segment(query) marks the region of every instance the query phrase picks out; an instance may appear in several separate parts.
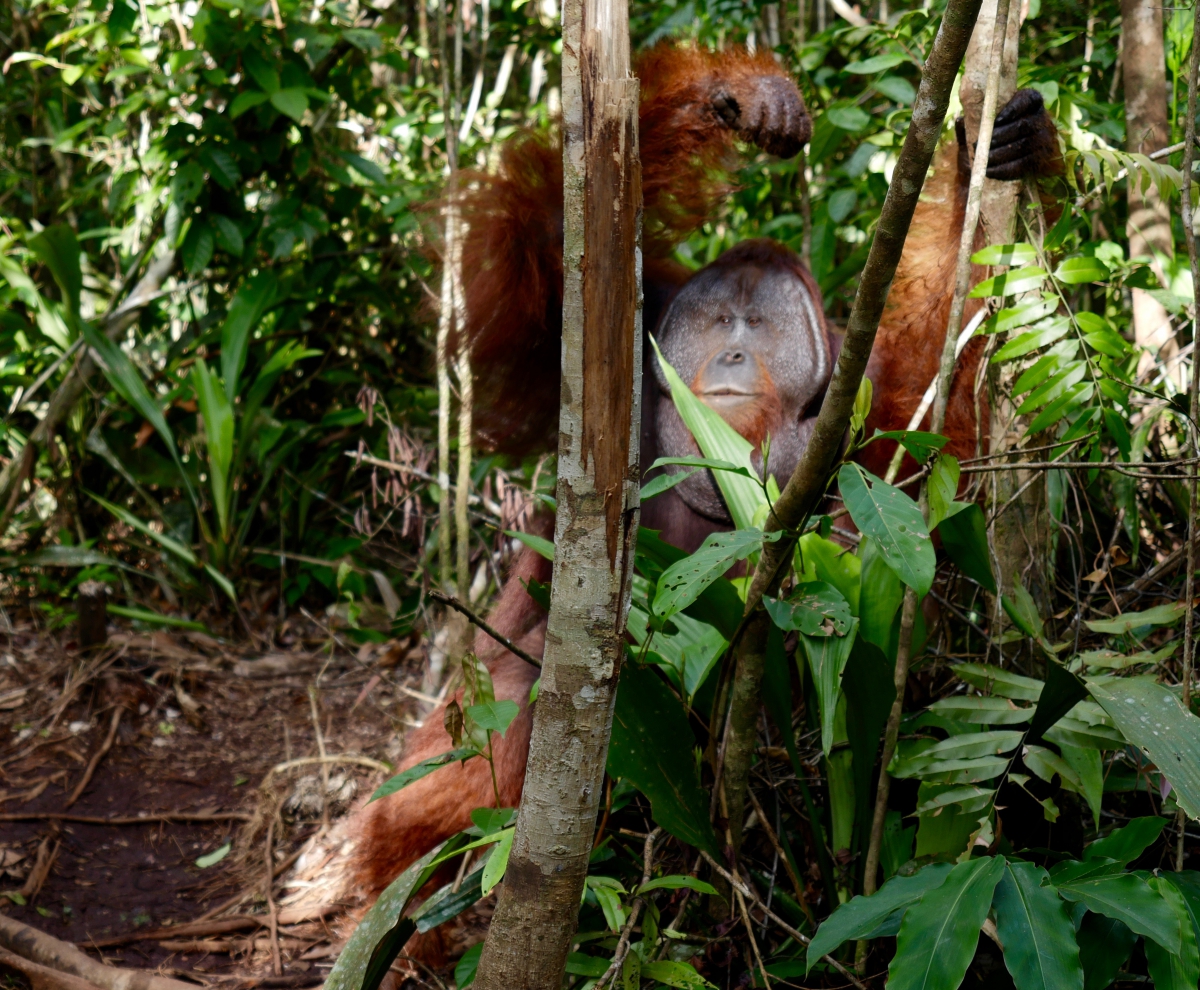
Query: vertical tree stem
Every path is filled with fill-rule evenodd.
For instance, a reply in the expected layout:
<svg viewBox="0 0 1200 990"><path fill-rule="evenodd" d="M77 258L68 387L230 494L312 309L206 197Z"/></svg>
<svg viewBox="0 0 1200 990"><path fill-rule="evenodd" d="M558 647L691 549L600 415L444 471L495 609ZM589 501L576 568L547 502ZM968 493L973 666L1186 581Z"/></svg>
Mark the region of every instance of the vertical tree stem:
<svg viewBox="0 0 1200 990"><path fill-rule="evenodd" d="M939 368L930 429L935 434L943 428L957 354L956 344L961 327L965 301L970 288L971 257L981 209L982 194L999 94L1003 49L1007 32L1010 0L998 0L992 36L990 70L988 74L957 259L956 280ZM866 897L875 892L883 834L890 792L890 776L886 770L895 751L902 713L910 659L913 628L918 604L915 591L908 586L904 596L894 681L896 694L885 730L881 769L864 871L863 892ZM928 523L927 482L922 479L919 498L923 513Z"/></svg>
<svg viewBox="0 0 1200 990"><path fill-rule="evenodd" d="M926 62L908 131L882 210L848 323L845 338L809 442L797 466L776 503L765 527L769 531L785 530L784 537L765 546L747 594L746 617L759 608L763 595L775 592L789 567L797 535L820 502L841 452L844 437L913 214L942 129L952 87L976 21L982 0L950 0ZM742 708L759 703L761 664L754 659L765 655L767 623L750 619L739 643L733 694ZM745 789L733 786L748 779L748 768L737 766L731 757L752 752L752 742L732 738L724 768L729 821L740 821L745 804ZM757 722L731 710L732 729L753 733Z"/></svg>
<svg viewBox="0 0 1200 990"><path fill-rule="evenodd" d="M562 366L554 574L540 687L516 832L501 894L480 961L478 990L559 990L576 923L596 822L624 642L638 520L641 369L640 273L638 255L642 201L637 128L638 84L630 70L628 0L568 0L563 9L563 78L564 272Z"/></svg>
<svg viewBox="0 0 1200 990"><path fill-rule="evenodd" d="M1194 225L1194 204L1192 194L1192 174L1195 156L1198 72L1200 68L1200 2L1194 6L1194 37L1189 65L1182 194L1182 218L1194 289L1193 340L1200 334L1200 270ZM1184 708L1191 711L1194 645L1194 608L1196 559L1197 481L1194 474L1189 483L1184 641L1182 672L1182 696ZM1195 425L1200 417L1200 356L1193 351L1189 398L1190 431L1194 456L1200 456L1200 439ZM1184 863L1185 816L1181 808L1178 814L1178 834L1175 870L1182 871Z"/></svg>
<svg viewBox="0 0 1200 990"><path fill-rule="evenodd" d="M456 196L457 164L456 132L452 124L453 113L449 55L449 0L440 0L438 8L439 52L442 103L447 161L449 206L446 211L444 230L444 251L435 357L438 395L438 460L437 475L439 512L438 517L438 559L440 589L448 594L454 591L451 581L451 561L450 448L451 389L449 367L449 345L455 309L454 268L457 234L455 203Z"/></svg>

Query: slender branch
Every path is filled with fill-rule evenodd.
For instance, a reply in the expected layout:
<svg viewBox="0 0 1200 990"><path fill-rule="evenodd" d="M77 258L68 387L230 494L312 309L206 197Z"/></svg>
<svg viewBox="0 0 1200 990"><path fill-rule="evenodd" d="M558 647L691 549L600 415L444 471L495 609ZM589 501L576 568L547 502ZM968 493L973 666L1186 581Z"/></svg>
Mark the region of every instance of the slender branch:
<svg viewBox="0 0 1200 990"><path fill-rule="evenodd" d="M645 898L639 895L633 903L629 917L621 931L617 947L610 965L595 985L598 990L602 990L619 974L629 950L631 936L645 903ZM651 878L654 842L662 829L657 827L646 835L643 850L643 874L642 885L648 884Z"/></svg>
<svg viewBox="0 0 1200 990"><path fill-rule="evenodd" d="M1198 72L1200 68L1200 46L1194 41L1189 66L1182 197L1182 218L1194 291L1193 338L1200 329L1200 270L1194 226L1194 209L1192 195L1192 170L1195 153ZM1198 488L1194 474L1189 481L1186 576L1183 667L1182 672L1182 699L1185 710L1191 710L1194 639L1194 610L1196 551L1197 504ZM1200 439L1195 429L1200 416L1200 355L1193 353L1191 381L1189 391L1189 428L1194 452L1200 456ZM1178 837L1175 869L1182 872L1184 863L1185 815L1181 808L1178 814ZM1200 38L1200 2L1194 5L1194 37Z"/></svg>
<svg viewBox="0 0 1200 990"><path fill-rule="evenodd" d="M513 641L496 630L460 601L452 596L444 594L433 588L428 593L430 597L464 615L467 619L508 650L537 668L541 668L542 663L526 651L516 645Z"/></svg>

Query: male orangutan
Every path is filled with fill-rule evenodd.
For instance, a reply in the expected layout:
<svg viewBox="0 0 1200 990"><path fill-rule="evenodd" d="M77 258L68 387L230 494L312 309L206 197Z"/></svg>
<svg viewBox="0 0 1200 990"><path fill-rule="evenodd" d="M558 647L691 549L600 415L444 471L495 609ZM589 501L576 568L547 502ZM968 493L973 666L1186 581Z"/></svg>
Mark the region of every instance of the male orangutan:
<svg viewBox="0 0 1200 990"><path fill-rule="evenodd" d="M659 45L641 58L640 142L644 196L644 325L694 392L756 446L770 433L770 470L783 485L801 456L836 358L839 340L826 325L819 288L796 254L766 239L742 243L694 275L669 258L672 248L714 214L730 187L728 171L736 136L778 156L793 156L811 136L811 121L797 87L771 57L734 50L718 53ZM562 170L559 144L547 137L523 133L506 146L498 174L467 176L460 205L468 226L463 261L468 335L478 379L483 442L498 450L515 453L555 449L558 417L562 284ZM914 219L869 367L876 393L869 428L904 428L936 371L947 321L968 180L966 148L941 150ZM495 804L489 768L481 759L442 768L395 795L363 807L349 823L354 893L369 903L410 863L443 839L469 826L471 810ZM500 801L512 807L520 800L532 720L529 697L536 670L481 632L474 648L492 672L497 698L511 698L523 711L494 749ZM1021 91L999 114L988 167L992 178L1017 179L1055 169L1056 133L1037 92ZM713 480L702 472L642 507L642 523L688 551L730 521ZM489 619L492 625L534 656L544 648L545 616L517 579L550 581L551 565L528 549L518 557ZM657 456L695 454L696 450L674 407L651 348L646 347L641 462L648 466ZM975 426L972 388L980 350L971 347L960 360L946 425L953 454L974 451ZM408 737L402 768L453 748L438 708ZM882 473L892 451L877 443L868 449L871 469Z"/></svg>

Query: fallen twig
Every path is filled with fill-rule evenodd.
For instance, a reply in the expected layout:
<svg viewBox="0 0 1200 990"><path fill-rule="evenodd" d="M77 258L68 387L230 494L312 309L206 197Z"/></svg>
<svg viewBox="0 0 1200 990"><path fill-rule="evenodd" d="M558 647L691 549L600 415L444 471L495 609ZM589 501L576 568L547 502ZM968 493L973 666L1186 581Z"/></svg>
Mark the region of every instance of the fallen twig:
<svg viewBox="0 0 1200 990"><path fill-rule="evenodd" d="M79 798L91 780L102 759L109 751L114 743L123 712L123 708L118 706L114 709L107 735L99 747L93 754L80 780L65 803L65 808L70 808Z"/></svg>
<svg viewBox="0 0 1200 990"><path fill-rule="evenodd" d="M57 836L51 835L42 840L37 851L34 865L24 884L20 890L20 894L28 900L36 898L48 877L59 850L61 843Z"/></svg>
<svg viewBox="0 0 1200 990"><path fill-rule="evenodd" d="M701 850L701 854L711 867L745 897L749 899L754 905L764 912L765 916L791 937L801 944L806 946L811 942L811 938L806 936L790 925L767 907L750 887L729 872L708 853ZM821 957L860 990L867 990L859 978L842 964L830 956Z"/></svg>
<svg viewBox="0 0 1200 990"><path fill-rule="evenodd" d="M138 816L105 817L53 812L18 812L16 813L0 813L0 822L11 822L49 820L75 823L114 826L119 826L164 823L189 823L231 821L249 821L252 817L249 813L239 812L160 813Z"/></svg>
<svg viewBox="0 0 1200 990"><path fill-rule="evenodd" d="M530 654L519 647L507 637L497 631L456 598L445 594L435 589L430 589L428 593L431 598L461 613L473 624L477 626L506 649L532 665L540 669L542 665L540 660L536 659Z"/></svg>
<svg viewBox="0 0 1200 990"><path fill-rule="evenodd" d="M262 927L265 917L245 915L237 917L203 922L194 922L146 931L137 931L101 939L92 939L85 943L76 943L80 949L92 948L96 949L114 947L141 941L160 941L164 939L217 935L249 928Z"/></svg>
<svg viewBox="0 0 1200 990"><path fill-rule="evenodd" d="M276 815L272 815L271 820L268 824L265 842L265 895L268 911L270 942L273 970L275 976L282 976L282 966L278 930L278 915L273 893L274 874L273 863L273 834ZM315 699L315 693L311 696Z"/></svg>

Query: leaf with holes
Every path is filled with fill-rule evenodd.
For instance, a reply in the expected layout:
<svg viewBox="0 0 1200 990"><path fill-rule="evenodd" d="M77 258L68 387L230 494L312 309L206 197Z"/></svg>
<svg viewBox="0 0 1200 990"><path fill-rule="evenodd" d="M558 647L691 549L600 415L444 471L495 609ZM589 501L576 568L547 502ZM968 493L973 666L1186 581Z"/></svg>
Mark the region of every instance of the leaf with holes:
<svg viewBox="0 0 1200 990"><path fill-rule="evenodd" d="M841 495L853 520L861 532L871 537L888 565L902 581L923 597L930 590L936 566L936 557L921 510L911 498L900 490L884 482L855 464L844 464L838 474Z"/></svg>
<svg viewBox="0 0 1200 990"><path fill-rule="evenodd" d="M830 753L834 740L834 717L841 691L841 678L852 650L859 620L851 617L847 633L843 636L828 636L814 637L800 633L800 638L809 661L817 696L820 713L822 748L826 755Z"/></svg>
<svg viewBox="0 0 1200 990"><path fill-rule="evenodd" d="M742 529L731 532L717 533L707 538L696 552L668 567L659 579L652 609L655 615L665 619L691 605L706 588L728 571L733 564L760 550L764 540L772 542L780 538L780 533L764 534L759 529Z"/></svg>
<svg viewBox="0 0 1200 990"><path fill-rule="evenodd" d="M818 581L798 584L786 600L764 597L764 606L776 625L783 631L798 631L810 636L845 636L851 626L852 618L850 605L838 589L827 583Z"/></svg>

